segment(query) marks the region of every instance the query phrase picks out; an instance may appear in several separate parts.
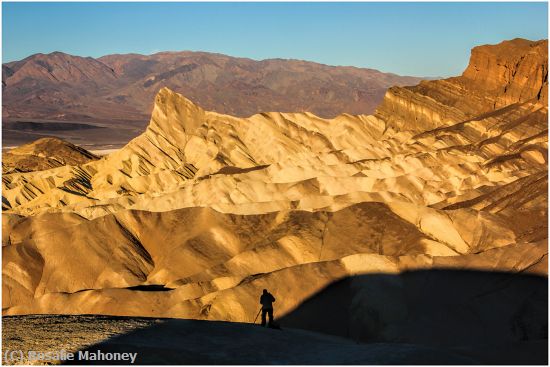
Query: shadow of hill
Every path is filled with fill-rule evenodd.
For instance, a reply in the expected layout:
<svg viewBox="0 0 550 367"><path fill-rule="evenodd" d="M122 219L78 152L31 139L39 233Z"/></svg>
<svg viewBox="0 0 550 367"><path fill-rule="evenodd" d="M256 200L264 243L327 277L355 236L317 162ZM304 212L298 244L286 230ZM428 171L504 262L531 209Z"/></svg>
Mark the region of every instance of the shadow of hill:
<svg viewBox="0 0 550 367"><path fill-rule="evenodd" d="M113 360L106 356L116 353L137 353L135 364L169 364L218 365L315 364L454 364L476 364L476 360L448 351L434 348L403 344L359 344L344 338L296 329L275 330L251 324L215 321L171 319L148 327L110 338L76 353L77 359L66 363L71 364L129 364L128 361ZM99 360L93 360L92 354L102 356Z"/></svg>
<svg viewBox="0 0 550 367"><path fill-rule="evenodd" d="M166 320L151 326L113 337L82 350L89 353L138 353L137 364L402 364L547 364L548 358L547 330L548 326L548 282L546 277L496 272L449 270L408 271L397 275L377 274L354 276L336 282L306 300L295 309L278 320L284 329L278 330L263 328L256 325L215 321L183 320ZM128 364L128 362L108 360L78 360L71 363L86 364ZM273 288L276 297L276 284Z"/></svg>
<svg viewBox="0 0 550 367"><path fill-rule="evenodd" d="M292 311L277 321L284 327L292 327L341 336L363 343L404 343L457 350L463 354L481 359L485 363L509 364L520 363L548 364L548 278L540 276L501 272L432 269L420 271L412 271L394 275L384 274L372 274L349 277L332 284L306 300Z"/></svg>

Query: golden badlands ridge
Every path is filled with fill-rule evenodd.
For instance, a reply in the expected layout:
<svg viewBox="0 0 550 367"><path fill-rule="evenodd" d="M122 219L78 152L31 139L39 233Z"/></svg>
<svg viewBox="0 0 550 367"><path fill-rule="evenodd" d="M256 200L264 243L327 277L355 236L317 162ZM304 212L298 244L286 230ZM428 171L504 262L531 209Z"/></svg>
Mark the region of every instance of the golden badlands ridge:
<svg viewBox="0 0 550 367"><path fill-rule="evenodd" d="M469 65L462 76L436 81L425 81L414 87L391 87L374 115L343 115L326 120L309 113L261 113L244 119L207 111L167 88L159 90L148 129L121 149L98 160L92 156L84 162L28 172L5 171L3 178L3 314L93 314L171 317L252 322L258 307L258 296L265 287L276 295L276 316L288 315L292 325L305 326L290 317L303 305L311 305L309 313L319 314L324 306L313 306L317 294L338 280L345 279L346 313L342 318L348 334L363 340L408 340L406 334L423 323L420 313L452 315L457 328L470 326L473 313L492 324L485 294L517 291L517 283L502 280L505 273L547 275L547 194L548 44L518 39L473 49ZM510 324L498 329L499 338L513 337L520 331L530 336L541 332L524 314L547 312L547 294L524 287L501 311L509 313ZM449 286L449 299L425 299L420 306L412 293L425 295L437 282L433 272L473 270L475 287L458 282ZM411 274L420 276L411 292ZM500 278L485 276L485 272L500 274ZM18 154L32 154L30 147ZM345 331L326 330L340 335Z"/></svg>

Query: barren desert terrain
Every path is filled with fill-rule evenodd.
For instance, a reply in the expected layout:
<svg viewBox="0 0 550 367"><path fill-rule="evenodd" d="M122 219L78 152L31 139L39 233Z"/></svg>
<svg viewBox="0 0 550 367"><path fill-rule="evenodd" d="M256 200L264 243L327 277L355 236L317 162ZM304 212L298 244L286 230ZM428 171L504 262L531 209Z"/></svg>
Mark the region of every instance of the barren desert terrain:
<svg viewBox="0 0 550 367"><path fill-rule="evenodd" d="M250 339L241 347L254 348L274 332L282 343L305 343L304 356L314 356L324 343L343 343L358 359L325 359L325 363L510 363L547 363L548 293L547 269L548 133L548 41L513 40L473 48L468 68L460 76L389 88L374 114L343 114L326 119L309 112L264 112L242 117L211 111L167 87L158 89L148 127L122 148L101 157L61 140L46 138L3 153L3 313L12 322L22 315L98 315L206 320L210 323L176 320L163 324L180 345L207 331ZM275 316L284 330L265 330L252 325L259 308L258 299L265 287L275 295ZM125 333L103 348L134 347L164 333L155 327L144 334ZM178 359L172 355L170 363L220 363L221 357ZM233 359L241 363L274 363L269 354L262 360ZM322 363L306 359L279 359L280 363ZM377 355L395 353L397 359L378 360ZM217 349L216 338L200 345Z"/></svg>

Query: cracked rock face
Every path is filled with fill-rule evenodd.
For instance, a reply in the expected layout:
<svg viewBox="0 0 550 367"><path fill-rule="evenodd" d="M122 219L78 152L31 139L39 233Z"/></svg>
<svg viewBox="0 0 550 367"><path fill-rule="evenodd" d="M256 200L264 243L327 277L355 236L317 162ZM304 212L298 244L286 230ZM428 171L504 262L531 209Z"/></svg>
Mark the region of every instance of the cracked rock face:
<svg viewBox="0 0 550 367"><path fill-rule="evenodd" d="M518 103L522 104L527 102L547 106L548 102L547 90L548 86L547 76L548 72L548 40L534 41L516 39L495 45L473 47L469 64L462 76L437 81L423 81L418 85L410 87L393 87L389 89L382 104L377 110L376 115L380 116L392 126L402 130L409 130L420 132L438 127L447 126Z"/></svg>
<svg viewBox="0 0 550 367"><path fill-rule="evenodd" d="M495 100L497 108L503 106L534 99L538 100L545 106L548 102L547 98L548 44L547 40L533 42L521 39L517 39L496 45L477 47L473 48L470 62L462 77L471 82L473 87L479 90L487 90Z"/></svg>
<svg viewBox="0 0 550 367"><path fill-rule="evenodd" d="M376 274L393 275L392 280L354 282L348 291L350 332L364 339L392 340L421 325L406 319L419 305L405 293L408 280L402 273L426 271L434 268L547 275L547 66L546 41L511 40L498 45L476 47L464 75L444 80L423 82L413 87L391 87L375 115L342 115L326 120L309 113L262 113L244 119L208 111L165 87L158 92L148 129L118 151L100 159L30 172L16 172L3 175L3 313L10 315L34 313L78 313L193 318L250 322L263 287L277 295L277 315L288 314L338 279ZM544 296L536 286L503 285L489 276L479 291L511 292L519 302L507 304L505 313L525 335L539 335L521 310L544 310ZM451 310L439 316L467 326L483 305L478 296L456 286L469 315ZM365 301L365 295L392 291L388 300L408 299L396 313L384 311L384 305ZM519 333L501 332L505 340L517 340ZM428 292L426 286L414 285L415 292ZM377 327L365 327L375 318Z"/></svg>

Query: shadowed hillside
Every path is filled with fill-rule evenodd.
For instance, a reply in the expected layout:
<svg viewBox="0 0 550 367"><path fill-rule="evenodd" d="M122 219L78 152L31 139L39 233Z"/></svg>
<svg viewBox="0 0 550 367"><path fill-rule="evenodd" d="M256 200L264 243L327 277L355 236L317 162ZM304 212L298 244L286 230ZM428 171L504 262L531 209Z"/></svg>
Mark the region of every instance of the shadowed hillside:
<svg viewBox="0 0 550 367"><path fill-rule="evenodd" d="M330 285L307 300L280 320L281 325L300 328L347 337L364 343L383 342L416 344L435 347L467 347L479 350L502 347L508 344L546 340L548 327L548 282L546 277L499 272L448 270L439 269L405 272L398 275L372 274L346 278ZM502 358L498 363L506 363L506 358Z"/></svg>
<svg viewBox="0 0 550 367"><path fill-rule="evenodd" d="M399 275L373 274L345 278L330 285L305 301L295 309L278 320L283 330L271 330L249 325L230 323L167 320L150 325L142 329L118 335L82 350L90 352L138 352L137 363L196 364L473 364L547 364L548 296L548 283L546 277L497 272L446 270L441 269L405 272ZM330 334L344 338L330 337L325 334ZM350 339L362 344L353 344Z"/></svg>
<svg viewBox="0 0 550 367"><path fill-rule="evenodd" d="M210 321L94 316L9 316L5 344L11 347L28 342L26 338L44 338L41 333L47 333L51 344L74 353L128 353L136 353L136 364L419 364L547 364L548 284L546 277L499 272L467 271L438 269L405 272L399 275L373 274L349 277L333 283L312 296L286 315L278 315L277 306L285 297L278 294L275 308L282 330L262 328L258 325ZM77 358L72 364L129 364L122 361L84 360ZM32 332L11 339L13 324L22 329L32 326ZM49 330L53 322L63 332L57 337ZM105 340L79 348L79 343L101 338ZM81 335L82 330L97 329L92 335ZM167 291L152 286L145 291Z"/></svg>
<svg viewBox="0 0 550 367"><path fill-rule="evenodd" d="M102 353L119 352L130 352L137 353L136 364L265 364L444 364L476 364L476 360L451 351L408 344L358 344L346 339L295 329L275 330L244 324L221 322L209 322L189 320L171 320L159 324L118 336L84 349L83 352L95 353L100 349ZM104 364L105 362L73 361L77 364Z"/></svg>

